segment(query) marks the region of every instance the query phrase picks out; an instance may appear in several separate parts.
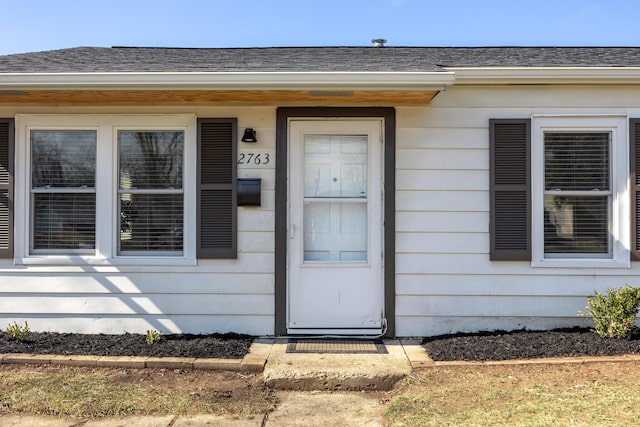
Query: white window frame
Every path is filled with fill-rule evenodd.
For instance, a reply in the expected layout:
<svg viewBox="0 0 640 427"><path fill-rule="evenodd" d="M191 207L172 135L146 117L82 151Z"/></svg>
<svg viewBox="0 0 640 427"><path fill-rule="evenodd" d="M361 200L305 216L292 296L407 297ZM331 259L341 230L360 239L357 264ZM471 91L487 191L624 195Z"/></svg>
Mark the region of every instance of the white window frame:
<svg viewBox="0 0 640 427"><path fill-rule="evenodd" d="M628 243L630 238L630 214L628 172L628 136L627 127L628 119L626 115L598 115L588 116L532 115L532 145L531 149L532 173L531 188L532 194L532 267L597 268L630 268L629 251ZM604 258L600 255L573 257L569 253L565 258L556 254L551 258L544 255L544 161L545 151L544 136L545 132L570 132L575 133L606 132L611 134L610 150L611 209L609 227L611 238L611 256Z"/></svg>
<svg viewBox="0 0 640 427"><path fill-rule="evenodd" d="M36 265L138 265L145 266L196 265L196 167L197 148L196 141L196 116L192 114L142 115L76 115L72 114L50 115L16 115L15 220L15 264ZM30 248L31 231L30 182L31 167L30 140L31 130L93 130L97 131L96 192L96 221L95 252L90 254L51 254L31 253ZM183 253L179 255L161 254L118 254L119 229L118 182L118 156L117 131L130 129L184 131L183 176L184 205L183 220Z"/></svg>

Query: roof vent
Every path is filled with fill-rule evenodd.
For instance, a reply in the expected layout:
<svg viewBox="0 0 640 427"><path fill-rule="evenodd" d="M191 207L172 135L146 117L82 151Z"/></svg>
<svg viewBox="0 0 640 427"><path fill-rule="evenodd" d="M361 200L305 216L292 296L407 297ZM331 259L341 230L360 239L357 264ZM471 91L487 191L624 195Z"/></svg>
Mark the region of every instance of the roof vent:
<svg viewBox="0 0 640 427"><path fill-rule="evenodd" d="M372 42L374 47L384 47L384 44L388 41L385 39L373 39L371 40Z"/></svg>

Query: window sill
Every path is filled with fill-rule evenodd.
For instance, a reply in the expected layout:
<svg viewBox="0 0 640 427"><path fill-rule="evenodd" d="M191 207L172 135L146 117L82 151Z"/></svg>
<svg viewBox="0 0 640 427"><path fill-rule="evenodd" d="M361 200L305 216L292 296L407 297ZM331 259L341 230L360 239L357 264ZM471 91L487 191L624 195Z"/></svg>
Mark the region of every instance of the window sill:
<svg viewBox="0 0 640 427"><path fill-rule="evenodd" d="M161 256L154 257L144 256L118 257L108 258L93 256L83 256L79 255L75 256L45 255L40 256L31 256L20 258L15 258L13 262L17 265L59 266L193 266L197 265L196 259L192 258Z"/></svg>
<svg viewBox="0 0 640 427"><path fill-rule="evenodd" d="M598 259L594 258L586 259L568 259L534 259L531 263L531 267L536 268L607 268L630 269L630 262L627 257L627 260L605 259Z"/></svg>

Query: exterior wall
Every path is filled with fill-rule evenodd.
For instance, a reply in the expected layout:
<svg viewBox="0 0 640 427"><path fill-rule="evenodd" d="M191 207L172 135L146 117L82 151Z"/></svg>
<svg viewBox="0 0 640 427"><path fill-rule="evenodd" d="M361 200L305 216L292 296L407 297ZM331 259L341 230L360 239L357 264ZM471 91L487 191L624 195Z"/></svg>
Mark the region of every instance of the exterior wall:
<svg viewBox="0 0 640 427"><path fill-rule="evenodd" d="M640 113L640 88L615 86L594 88L580 87L519 86L482 88L461 86L451 88L440 94L428 108L397 108L397 159L396 326L398 336L428 336L454 332L505 329L540 329L591 324L588 320L577 316L577 311L585 309L587 295L628 284L640 287L640 263L632 263L630 268L535 268L528 262L489 261L489 139L488 124L490 118L527 118L534 114L623 114L637 118Z"/></svg>
<svg viewBox="0 0 640 427"><path fill-rule="evenodd" d="M0 260L0 329L15 321L21 323L26 320L32 330L89 333L143 333L150 328L166 333L181 333L236 332L257 335L272 334L274 329L274 243L275 107L226 108L218 107L180 107L168 108L150 107L108 108L86 107L21 107L17 109L0 107L0 117L12 117L16 114L87 114L105 114L194 113L200 117L238 117L239 139L245 126L257 129L259 143L239 143L239 152L269 153L272 160L268 165L238 165L238 178L262 178L262 207L238 207L238 260L198 260L198 266L80 266L14 265L12 260ZM17 139L15 144L25 144Z"/></svg>
<svg viewBox="0 0 640 427"><path fill-rule="evenodd" d="M488 124L490 118L525 118L535 114L593 114L614 113L640 117L640 89L632 87L489 87L460 86L443 91L428 107L397 107L396 240L396 335L401 336L426 336L452 332L520 328L538 329L589 324L587 319L577 317L577 312L585 308L587 295L627 283L640 287L640 263L632 263L631 269L561 268L533 268L529 262L489 262L489 155ZM144 332L153 328L165 333L237 332L258 335L274 333L274 253L275 107L23 107L17 108L0 107L0 117L12 117L17 114L97 114L194 113L201 117L237 117L240 137L245 126L257 129L258 144L239 143L239 152L269 153L273 160L269 165L239 166L238 177L262 178L262 207L238 207L238 260L199 260L198 266L77 266L15 265L9 260L0 260L0 328L14 321L28 321L32 330L92 333Z"/></svg>

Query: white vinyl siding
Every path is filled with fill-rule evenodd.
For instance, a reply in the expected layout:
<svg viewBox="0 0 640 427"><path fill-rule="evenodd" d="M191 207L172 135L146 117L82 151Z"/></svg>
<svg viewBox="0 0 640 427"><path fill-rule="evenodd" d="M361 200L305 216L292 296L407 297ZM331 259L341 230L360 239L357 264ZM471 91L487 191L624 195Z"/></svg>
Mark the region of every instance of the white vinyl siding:
<svg viewBox="0 0 640 427"><path fill-rule="evenodd" d="M611 114L640 118L640 88L621 85L592 88L583 86L498 86L494 87L454 86L439 94L429 106L397 107L396 242L396 259L396 331L398 336L426 336L458 331L555 327L589 325L589 320L576 315L585 308L587 295L626 284L640 287L640 263L611 268L565 266L554 268L532 268L530 261L496 262L489 261L489 162L488 123L490 118L526 118L536 114L576 115ZM275 161L270 165L241 165L238 170L238 178L262 178L262 206L238 208L238 258L229 260L198 260L197 265L135 264L131 265L41 264L14 265L13 259L0 260L0 299L6 299L0 324L28 320L31 329L77 332L142 332L152 328L168 332L242 332L258 335L274 333L274 234L275 210L274 191ZM262 107L184 107L116 106L112 107L56 107L38 107L38 111L62 113L81 118L98 114L151 114L159 116L185 112L202 117L238 117L238 128L254 127L257 131L259 143L239 143L239 153L270 153L274 160L276 106ZM16 118L16 159L22 161L16 169L16 188L29 189L24 172L27 116L19 114ZM16 222L28 209L28 195L16 193ZM26 254L24 231L17 231L16 253ZM98 163L97 174L115 174L108 164ZM19 110L1 106L3 117L13 117ZM617 147L626 150L626 135L619 136ZM101 146L103 156L117 156L111 148ZM185 153L185 165L194 165L195 157ZM186 193L185 210L196 203ZM118 187L116 178L106 188L108 192ZM113 223L105 235L116 236ZM109 194L109 207L118 195ZM195 213L185 212L185 217L195 219ZM106 244L116 248L117 238ZM106 231L98 228L98 240ZM202 304L186 304L204 298ZM614 164L613 171L627 166Z"/></svg>
<svg viewBox="0 0 640 427"><path fill-rule="evenodd" d="M179 108L190 113L177 115L174 107L138 107L90 108L92 114L69 107L56 109L56 115L16 115L18 159L26 159L25 144L27 127L41 127L49 129L63 117L76 128L88 119L97 122L99 137L106 138L113 144L98 146L98 158L112 161L97 161L97 203L109 207L97 211L98 222L97 233L98 247L116 254L119 239L117 218L118 182L117 133L113 133L115 123L120 125L114 130L185 130L185 167L184 174L185 244L183 257L147 256L119 256L108 260L102 250L89 263L75 256L55 257L48 256L22 257L22 265L15 265L12 259L0 260L0 298L4 301L0 310L0 325L27 320L32 330L92 333L143 333L149 329L156 329L164 333L193 333L234 332L261 335L273 334L274 323L274 249L273 236L275 216L274 191L275 161L275 107L200 107L195 109L198 117L237 117L239 128L250 127L257 129L259 142L250 145L236 141L243 153L270 153L271 163L266 165L238 165L239 178L262 178L262 203L260 207L237 207L238 259L201 259L184 262L189 250L196 245L187 239L195 235L195 157L195 117L193 109ZM26 211L29 198L20 193L16 201L17 216ZM20 243L15 246L18 254L25 254L24 234L19 234ZM19 168L16 180L21 189L25 183L24 170ZM11 117L16 112L4 112Z"/></svg>
<svg viewBox="0 0 640 427"><path fill-rule="evenodd" d="M587 260L588 266L580 266L579 260L560 264L553 268L533 268L530 261L489 261L489 118L529 118L536 115L575 116L615 116L615 125L585 127L582 123L582 131L617 132L611 169L625 174L628 167L622 154L627 151L626 117L640 117L640 90L627 88L530 87L452 87L438 96L428 108L397 107L396 240L396 330L398 336L421 336L463 331L527 329L541 329L591 324L589 320L576 314L586 306L586 297L594 292L629 284L640 287L640 265L608 260ZM628 245L628 219L615 213L613 222L619 229L619 236L614 243ZM621 209L628 213L627 194L612 194ZM601 268L600 262L612 264L607 268Z"/></svg>

